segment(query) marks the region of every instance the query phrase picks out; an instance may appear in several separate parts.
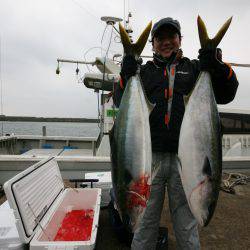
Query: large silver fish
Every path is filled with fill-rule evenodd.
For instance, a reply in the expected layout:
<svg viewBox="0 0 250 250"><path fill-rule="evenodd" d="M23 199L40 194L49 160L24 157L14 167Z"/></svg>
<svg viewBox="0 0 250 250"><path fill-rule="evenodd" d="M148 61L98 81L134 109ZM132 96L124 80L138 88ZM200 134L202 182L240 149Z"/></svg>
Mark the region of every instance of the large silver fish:
<svg viewBox="0 0 250 250"><path fill-rule="evenodd" d="M149 116L153 106L147 99L143 89L138 70L137 74L129 79L126 85L112 132L110 137L112 168L112 179L116 202L121 219L129 232L134 232L138 225L143 215L149 197L151 181L151 171L152 157L151 140L149 120ZM149 24L135 44L131 44L129 37L123 27L119 25L121 38L124 49L124 53L134 55L138 58L146 43L151 27L151 22Z"/></svg>
<svg viewBox="0 0 250 250"><path fill-rule="evenodd" d="M179 142L178 154L180 161L180 166L179 171L188 203L193 214L201 226L207 226L212 216L216 206L220 188L222 165L221 134L221 126L216 103L212 87L211 77L209 72L200 72L195 86L187 103L184 116L181 127ZM225 23L213 39L209 39L205 25L198 15L198 26L201 48L216 48L226 32L231 22L232 17Z"/></svg>

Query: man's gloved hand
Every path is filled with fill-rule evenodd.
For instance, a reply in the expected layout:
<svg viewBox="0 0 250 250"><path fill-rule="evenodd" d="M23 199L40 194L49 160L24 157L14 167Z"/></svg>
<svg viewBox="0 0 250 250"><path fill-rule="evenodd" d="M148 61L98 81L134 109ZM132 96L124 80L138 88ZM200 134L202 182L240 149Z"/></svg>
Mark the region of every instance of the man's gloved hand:
<svg viewBox="0 0 250 250"><path fill-rule="evenodd" d="M121 75L123 79L128 80L130 77L135 75L138 67L138 63L135 58L134 56L130 55L126 55L123 59L121 70Z"/></svg>
<svg viewBox="0 0 250 250"><path fill-rule="evenodd" d="M200 49L199 52L199 56L198 56L200 63L200 70L203 71L208 71L213 76L218 78L223 77L228 77L230 72L230 67L224 63L222 61L222 53L221 49L217 48L213 49Z"/></svg>

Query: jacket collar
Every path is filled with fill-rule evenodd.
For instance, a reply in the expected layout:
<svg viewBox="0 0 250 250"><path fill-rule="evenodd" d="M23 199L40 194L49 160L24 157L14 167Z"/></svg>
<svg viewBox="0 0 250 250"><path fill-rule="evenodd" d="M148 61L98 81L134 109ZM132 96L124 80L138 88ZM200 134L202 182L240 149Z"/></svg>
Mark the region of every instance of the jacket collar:
<svg viewBox="0 0 250 250"><path fill-rule="evenodd" d="M154 66L161 67L168 67L172 64L177 64L183 56L183 53L181 49L180 48L177 52L172 54L170 58L167 59L163 57L158 54L154 53L153 56L153 63L156 65Z"/></svg>

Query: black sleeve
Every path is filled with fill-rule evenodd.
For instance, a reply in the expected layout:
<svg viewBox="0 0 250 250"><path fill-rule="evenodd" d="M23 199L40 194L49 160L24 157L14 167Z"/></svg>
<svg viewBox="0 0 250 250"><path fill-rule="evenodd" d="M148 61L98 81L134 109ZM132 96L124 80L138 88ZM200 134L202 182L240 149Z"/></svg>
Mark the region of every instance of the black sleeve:
<svg viewBox="0 0 250 250"><path fill-rule="evenodd" d="M236 94L237 90L239 84L235 73L232 69L230 65L223 63L223 67L228 70L215 69L215 71L211 74L211 78L213 86L214 93L217 104L226 104L231 102L234 98ZM193 60L190 62L192 62L194 70L194 74L198 77L200 70L199 60Z"/></svg>
<svg viewBox="0 0 250 250"><path fill-rule="evenodd" d="M219 104L226 104L231 102L234 98L236 94L237 90L239 84L235 73L232 69L230 65L226 65L226 63L224 66L229 68L229 74L223 74L221 75L216 72L215 73L211 75L213 87L214 92L216 101Z"/></svg>
<svg viewBox="0 0 250 250"><path fill-rule="evenodd" d="M117 83L116 83L114 87L113 100L116 107L119 107L122 97L124 90L128 80L130 79L128 77L121 74L120 75L120 81ZM140 66L140 72L142 72L143 68L143 66ZM141 73L140 75L142 75Z"/></svg>
<svg viewBox="0 0 250 250"><path fill-rule="evenodd" d="M114 87L113 100L116 107L119 107L122 97L124 90L123 82L122 78L120 78L120 82L115 83Z"/></svg>

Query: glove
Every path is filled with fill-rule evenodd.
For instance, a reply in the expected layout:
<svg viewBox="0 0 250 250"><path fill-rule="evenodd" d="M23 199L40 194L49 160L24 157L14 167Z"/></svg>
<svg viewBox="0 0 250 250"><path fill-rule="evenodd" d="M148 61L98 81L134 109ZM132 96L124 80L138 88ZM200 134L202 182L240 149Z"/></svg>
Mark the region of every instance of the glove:
<svg viewBox="0 0 250 250"><path fill-rule="evenodd" d="M230 73L231 68L229 66L222 62L222 53L221 49L217 48L213 49L200 49L199 52L199 56L198 56L200 63L200 70L203 71L208 71L213 77L220 78L228 77Z"/></svg>
<svg viewBox="0 0 250 250"><path fill-rule="evenodd" d="M138 63L135 58L134 56L130 55L126 55L123 59L121 71L121 77L126 80L128 80L130 77L135 75L138 67Z"/></svg>

